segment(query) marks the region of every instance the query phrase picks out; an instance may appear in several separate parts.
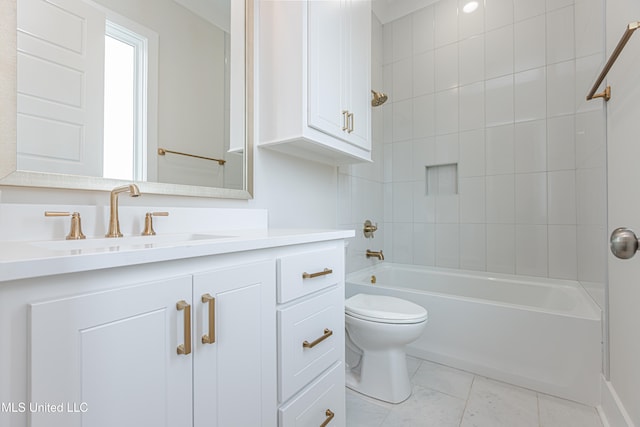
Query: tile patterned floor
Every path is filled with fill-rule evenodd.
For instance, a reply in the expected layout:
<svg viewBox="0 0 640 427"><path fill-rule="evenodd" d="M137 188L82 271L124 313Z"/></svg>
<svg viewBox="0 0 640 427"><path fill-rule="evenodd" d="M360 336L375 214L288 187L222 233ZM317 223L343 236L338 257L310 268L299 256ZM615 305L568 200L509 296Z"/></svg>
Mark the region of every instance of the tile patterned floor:
<svg viewBox="0 0 640 427"><path fill-rule="evenodd" d="M413 385L413 395L404 402L394 405L372 399L347 389L347 427L530 427L603 427L595 408L557 398L430 362L412 358L407 358Z"/></svg>

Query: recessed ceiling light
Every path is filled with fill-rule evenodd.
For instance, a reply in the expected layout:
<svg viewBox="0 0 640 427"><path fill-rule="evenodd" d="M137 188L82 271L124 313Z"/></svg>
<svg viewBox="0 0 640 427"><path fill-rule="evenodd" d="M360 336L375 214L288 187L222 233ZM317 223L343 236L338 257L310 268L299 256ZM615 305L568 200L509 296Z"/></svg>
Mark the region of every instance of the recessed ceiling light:
<svg viewBox="0 0 640 427"><path fill-rule="evenodd" d="M468 1L463 7L463 12L467 13L471 13L477 9L479 4L478 3L477 1Z"/></svg>

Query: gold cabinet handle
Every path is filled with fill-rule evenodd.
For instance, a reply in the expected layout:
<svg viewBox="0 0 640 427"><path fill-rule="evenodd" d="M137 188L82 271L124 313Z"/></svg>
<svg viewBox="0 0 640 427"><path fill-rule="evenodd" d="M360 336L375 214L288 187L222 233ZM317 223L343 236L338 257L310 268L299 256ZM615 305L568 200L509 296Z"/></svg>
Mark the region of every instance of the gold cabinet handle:
<svg viewBox="0 0 640 427"><path fill-rule="evenodd" d="M325 327L323 335L312 342L310 344L309 342L305 340L302 344L303 348L312 348L314 347L321 342L330 337L333 333L333 331Z"/></svg>
<svg viewBox="0 0 640 427"><path fill-rule="evenodd" d="M331 422L335 415L330 409L327 409L325 413L326 417L325 421L319 426L321 427L325 427Z"/></svg>
<svg viewBox="0 0 640 427"><path fill-rule="evenodd" d="M323 271L314 273L309 273L305 272L301 275L303 279L308 279L326 275L331 274L333 273L333 269L325 268Z"/></svg>
<svg viewBox="0 0 640 427"><path fill-rule="evenodd" d="M347 132L351 134L354 130L354 113L349 113L347 116L348 124L348 128Z"/></svg>
<svg viewBox="0 0 640 427"><path fill-rule="evenodd" d="M183 355L187 355L191 353L191 306L186 301L182 300L176 304L177 311L184 311L184 344L178 345L177 349L177 353Z"/></svg>
<svg viewBox="0 0 640 427"><path fill-rule="evenodd" d="M343 110L342 112L343 118L343 124L342 131L346 131L348 130L348 126L349 118L348 120L349 113L347 110Z"/></svg>
<svg viewBox="0 0 640 427"><path fill-rule="evenodd" d="M209 306L208 321L209 333L202 336L201 340L203 344L211 344L215 343L215 298L208 293L201 296L201 301Z"/></svg>

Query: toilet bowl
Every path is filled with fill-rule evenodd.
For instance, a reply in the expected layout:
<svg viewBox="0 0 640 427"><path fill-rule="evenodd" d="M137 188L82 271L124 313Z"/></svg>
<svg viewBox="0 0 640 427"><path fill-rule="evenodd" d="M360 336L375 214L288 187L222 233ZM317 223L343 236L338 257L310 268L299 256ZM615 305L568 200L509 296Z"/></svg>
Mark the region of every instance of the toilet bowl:
<svg viewBox="0 0 640 427"><path fill-rule="evenodd" d="M357 294L345 300L345 313L347 365L346 380L347 387L368 396L391 403L398 403L407 399L411 394L411 385L407 369L405 346L414 341L420 336L427 323L427 312L423 307L408 301L394 297L364 294Z"/></svg>

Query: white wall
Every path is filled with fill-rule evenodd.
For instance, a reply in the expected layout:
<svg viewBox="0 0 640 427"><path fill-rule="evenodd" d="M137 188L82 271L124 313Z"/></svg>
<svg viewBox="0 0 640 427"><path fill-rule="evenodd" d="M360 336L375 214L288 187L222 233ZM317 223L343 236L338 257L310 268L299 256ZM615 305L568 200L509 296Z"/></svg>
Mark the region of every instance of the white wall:
<svg viewBox="0 0 640 427"><path fill-rule="evenodd" d="M606 193L604 174L604 116L601 102L587 104L583 99L603 58L602 0L526 1L497 0L483 4L473 14L458 13L458 0L444 0L384 25L384 91L390 94L390 101L381 107L384 113L384 222L386 255L395 262L580 280L598 283L600 295L605 274L604 246L598 242L604 233ZM458 163L458 195L425 195L425 165Z"/></svg>

